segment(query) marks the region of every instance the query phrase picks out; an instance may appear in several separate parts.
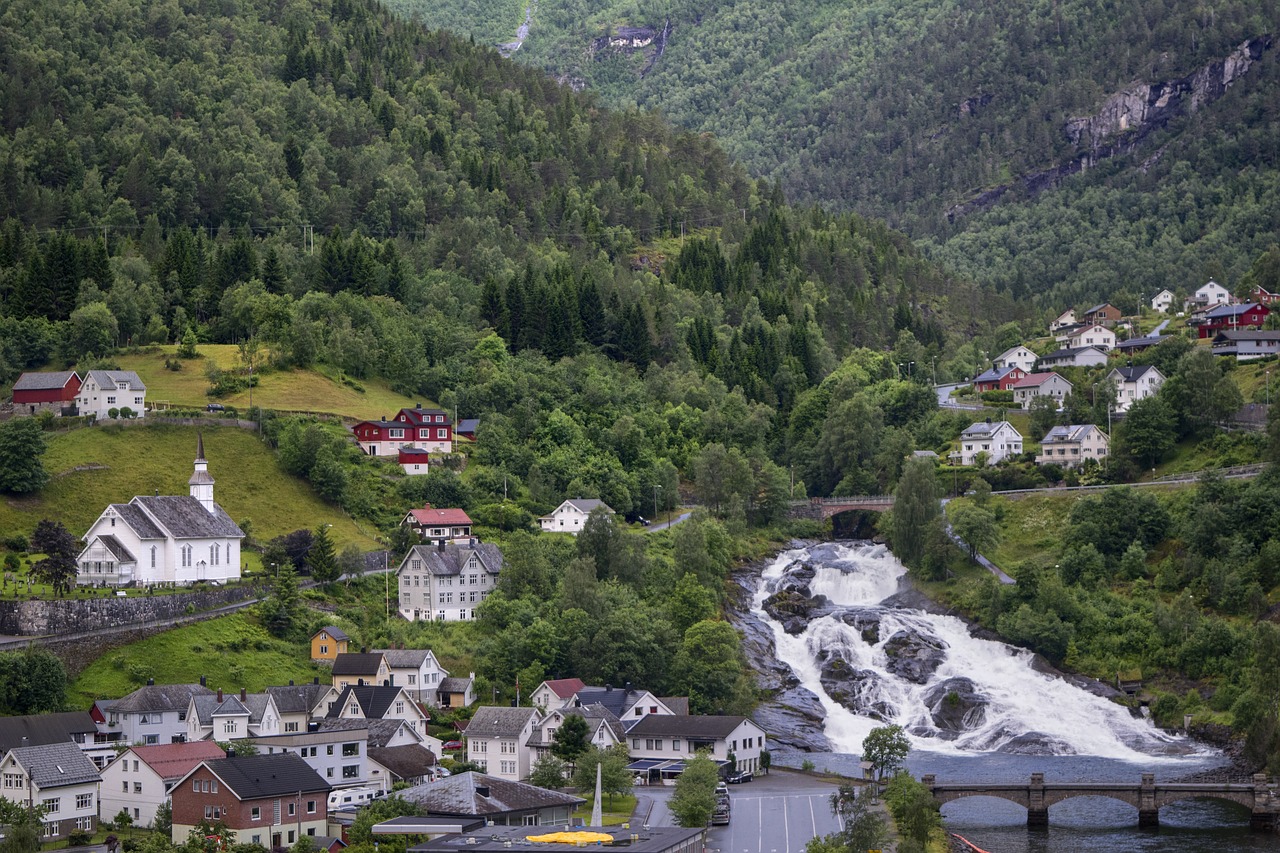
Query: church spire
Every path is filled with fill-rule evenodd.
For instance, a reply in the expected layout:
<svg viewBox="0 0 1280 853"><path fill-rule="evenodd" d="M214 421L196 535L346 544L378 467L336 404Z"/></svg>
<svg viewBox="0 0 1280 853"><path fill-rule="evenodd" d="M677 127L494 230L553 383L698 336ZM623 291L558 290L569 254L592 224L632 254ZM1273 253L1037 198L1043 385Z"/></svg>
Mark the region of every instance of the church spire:
<svg viewBox="0 0 1280 853"><path fill-rule="evenodd" d="M198 433L197 450L193 474L189 480L190 496L199 501L206 511L213 513L215 505L213 499L214 479L208 472L203 443L202 433Z"/></svg>

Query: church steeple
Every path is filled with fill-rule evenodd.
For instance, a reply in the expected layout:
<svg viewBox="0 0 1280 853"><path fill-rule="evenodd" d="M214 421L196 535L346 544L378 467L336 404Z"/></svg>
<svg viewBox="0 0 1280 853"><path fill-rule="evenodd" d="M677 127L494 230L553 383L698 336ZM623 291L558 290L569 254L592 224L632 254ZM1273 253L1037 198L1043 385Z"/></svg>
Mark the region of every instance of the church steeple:
<svg viewBox="0 0 1280 853"><path fill-rule="evenodd" d="M206 511L213 513L214 509L213 491L215 482L213 477L208 473L204 450L202 433L198 433L197 453L194 462L194 470L189 482L190 496L199 501Z"/></svg>

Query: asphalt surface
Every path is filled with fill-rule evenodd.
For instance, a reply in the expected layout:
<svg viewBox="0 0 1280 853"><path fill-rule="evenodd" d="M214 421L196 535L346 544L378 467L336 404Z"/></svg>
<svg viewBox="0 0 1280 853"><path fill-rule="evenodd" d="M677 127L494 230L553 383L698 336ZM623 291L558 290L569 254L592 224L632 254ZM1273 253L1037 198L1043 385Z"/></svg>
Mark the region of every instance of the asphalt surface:
<svg viewBox="0 0 1280 853"><path fill-rule="evenodd" d="M710 827L707 837L706 853L799 853L811 838L836 832L839 824L830 809L830 797L837 790L834 784L802 774L773 769L770 774L756 776L752 782L729 786L731 802L731 819L728 825ZM674 823L666 806L672 792L671 787L646 787L634 789L638 799L637 816L643 820L648 806L647 824L654 826L668 826Z"/></svg>

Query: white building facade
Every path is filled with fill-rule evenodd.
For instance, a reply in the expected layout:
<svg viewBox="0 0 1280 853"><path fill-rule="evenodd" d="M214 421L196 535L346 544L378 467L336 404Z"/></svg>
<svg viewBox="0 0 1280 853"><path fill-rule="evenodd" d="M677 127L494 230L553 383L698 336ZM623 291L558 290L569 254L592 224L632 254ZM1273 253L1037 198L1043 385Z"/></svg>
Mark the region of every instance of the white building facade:
<svg viewBox="0 0 1280 853"><path fill-rule="evenodd" d="M994 465L1007 457L1022 453L1023 437L1007 420L993 423L985 422L974 423L961 434L959 457L961 465L970 466L977 464L980 454L985 454L986 465Z"/></svg>
<svg viewBox="0 0 1280 853"><path fill-rule="evenodd" d="M94 370L87 373L76 399L77 407L81 416L94 416L100 421L110 419L110 410L115 409L120 417L120 410L127 408L135 418L144 418L146 387L135 371Z"/></svg>
<svg viewBox="0 0 1280 853"><path fill-rule="evenodd" d="M399 612L408 620L465 621L474 620L477 606L495 589L502 564L502 554L495 545L469 540L466 544L441 542L435 545L414 546L402 561L396 573L399 587Z"/></svg>

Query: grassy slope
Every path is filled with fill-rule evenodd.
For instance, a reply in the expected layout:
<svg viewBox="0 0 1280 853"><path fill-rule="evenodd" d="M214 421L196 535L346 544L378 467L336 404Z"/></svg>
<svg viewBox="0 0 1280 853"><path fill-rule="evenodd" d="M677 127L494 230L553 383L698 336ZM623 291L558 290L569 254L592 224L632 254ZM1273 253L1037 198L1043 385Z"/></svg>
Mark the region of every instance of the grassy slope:
<svg viewBox="0 0 1280 853"><path fill-rule="evenodd" d="M132 427L109 426L75 430L50 436L44 463L53 479L37 496L0 498L0 530L29 533L40 519L49 518L61 521L75 536L81 536L109 502L125 502L140 494L186 494L196 446L196 428L164 425ZM248 430L227 427L203 429L205 449L216 484L214 496L234 520L251 519L255 537L265 539L325 521L333 525L332 533L339 544L354 543L367 548L376 547L376 541L338 508L319 499L305 482L280 471L269 448ZM74 470L88 466L103 466L87 470Z"/></svg>
<svg viewBox="0 0 1280 853"><path fill-rule="evenodd" d="M315 371L290 370L259 374L259 383L253 392L253 405L285 411L329 413L352 419L373 419L419 402L428 405L428 401L411 399L393 392L382 380L364 379L348 384ZM199 358L182 362L182 371L169 371L164 366L164 360L176 357L176 346L161 347L157 352L123 355L115 358L121 369L136 370L148 386L148 403L166 402L172 406L202 408L213 399L205 394L208 384L205 373L207 360L212 360L220 369L231 369L239 366L237 348L233 345L204 344L198 348ZM216 401L242 409L249 405L249 392L244 391Z"/></svg>
<svg viewBox="0 0 1280 853"><path fill-rule="evenodd" d="M95 661L80 674L69 691L68 707L86 707L96 698L123 696L153 677L157 683L196 683L203 674L210 688L234 691L243 687L254 693L268 686L285 684L290 680L301 683L320 675L323 684L331 679L331 672L309 662L309 647L304 643L291 643L273 638L249 616L236 614L175 629L116 650Z"/></svg>

